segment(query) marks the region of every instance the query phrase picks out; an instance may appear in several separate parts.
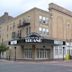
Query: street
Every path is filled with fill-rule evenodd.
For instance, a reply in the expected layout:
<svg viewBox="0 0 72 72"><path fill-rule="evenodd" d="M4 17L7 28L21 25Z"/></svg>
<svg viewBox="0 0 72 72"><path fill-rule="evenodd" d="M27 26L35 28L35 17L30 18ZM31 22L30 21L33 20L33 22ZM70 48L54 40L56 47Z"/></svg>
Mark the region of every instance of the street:
<svg viewBox="0 0 72 72"><path fill-rule="evenodd" d="M42 63L43 62L38 63L40 62L35 63L37 62L29 62L31 63L27 62L6 62L2 61L4 62L0 61L0 72L72 72L72 63L64 63L60 62L62 63L56 62L48 62L50 63L46 62ZM69 66L69 64L70 64L70 65Z"/></svg>

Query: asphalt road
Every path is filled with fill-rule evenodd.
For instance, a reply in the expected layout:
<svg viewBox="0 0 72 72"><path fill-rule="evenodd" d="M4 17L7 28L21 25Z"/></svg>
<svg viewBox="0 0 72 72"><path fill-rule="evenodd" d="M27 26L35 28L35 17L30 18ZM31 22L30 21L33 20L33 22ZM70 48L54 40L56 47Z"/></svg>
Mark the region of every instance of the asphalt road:
<svg viewBox="0 0 72 72"><path fill-rule="evenodd" d="M42 63L25 63L11 62L0 62L0 72L72 72L72 66L68 66L62 65L58 63L59 64L51 63L44 63L46 64Z"/></svg>

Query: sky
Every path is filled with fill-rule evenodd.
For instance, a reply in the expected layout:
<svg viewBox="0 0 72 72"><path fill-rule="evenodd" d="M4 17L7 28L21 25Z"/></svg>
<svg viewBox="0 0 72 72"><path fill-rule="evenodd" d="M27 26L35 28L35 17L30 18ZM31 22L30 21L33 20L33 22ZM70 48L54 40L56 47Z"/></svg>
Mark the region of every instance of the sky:
<svg viewBox="0 0 72 72"><path fill-rule="evenodd" d="M72 0L0 0L0 16L1 16L5 13L3 12L8 12L10 16L16 17L16 16L20 15L20 14L25 12L26 11L34 7L35 7L48 11L49 4L48 6L49 3L54 3L59 5L67 9L72 11Z"/></svg>

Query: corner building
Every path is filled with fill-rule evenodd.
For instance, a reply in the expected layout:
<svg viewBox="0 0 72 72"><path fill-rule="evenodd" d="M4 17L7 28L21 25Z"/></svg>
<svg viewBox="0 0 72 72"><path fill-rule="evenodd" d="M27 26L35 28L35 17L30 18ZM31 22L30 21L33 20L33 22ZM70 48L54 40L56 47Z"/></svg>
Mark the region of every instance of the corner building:
<svg viewBox="0 0 72 72"><path fill-rule="evenodd" d="M45 11L37 8L34 8L14 18L10 16L6 13L5 13L7 16L6 17L4 16L6 19L6 21L2 19L5 19L3 18L2 18L3 16L2 16L0 21L1 21L0 28L0 43L2 43L6 44L9 48L10 49L2 54L2 58L5 58L13 60L34 60L32 61L39 60L49 60L58 59L62 59L67 55L65 54L70 53L71 56L72 54L72 47L71 49L72 42L71 44L72 36L72 12L57 5L53 3L50 3L49 6L49 11ZM8 17L8 21L7 19Z"/></svg>

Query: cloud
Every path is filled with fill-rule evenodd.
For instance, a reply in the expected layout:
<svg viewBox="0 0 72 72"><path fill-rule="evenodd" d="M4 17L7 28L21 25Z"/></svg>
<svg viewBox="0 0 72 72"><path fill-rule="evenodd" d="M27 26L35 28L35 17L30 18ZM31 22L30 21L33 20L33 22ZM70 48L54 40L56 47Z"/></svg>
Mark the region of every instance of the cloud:
<svg viewBox="0 0 72 72"><path fill-rule="evenodd" d="M10 13L11 15L16 16L24 12L25 11L26 11L34 7L36 7L46 10L48 10L48 4L52 2L57 4L61 6L70 10L72 10L72 1L70 0L71 1L67 0L0 0L0 15L2 15L2 13L6 11Z"/></svg>

